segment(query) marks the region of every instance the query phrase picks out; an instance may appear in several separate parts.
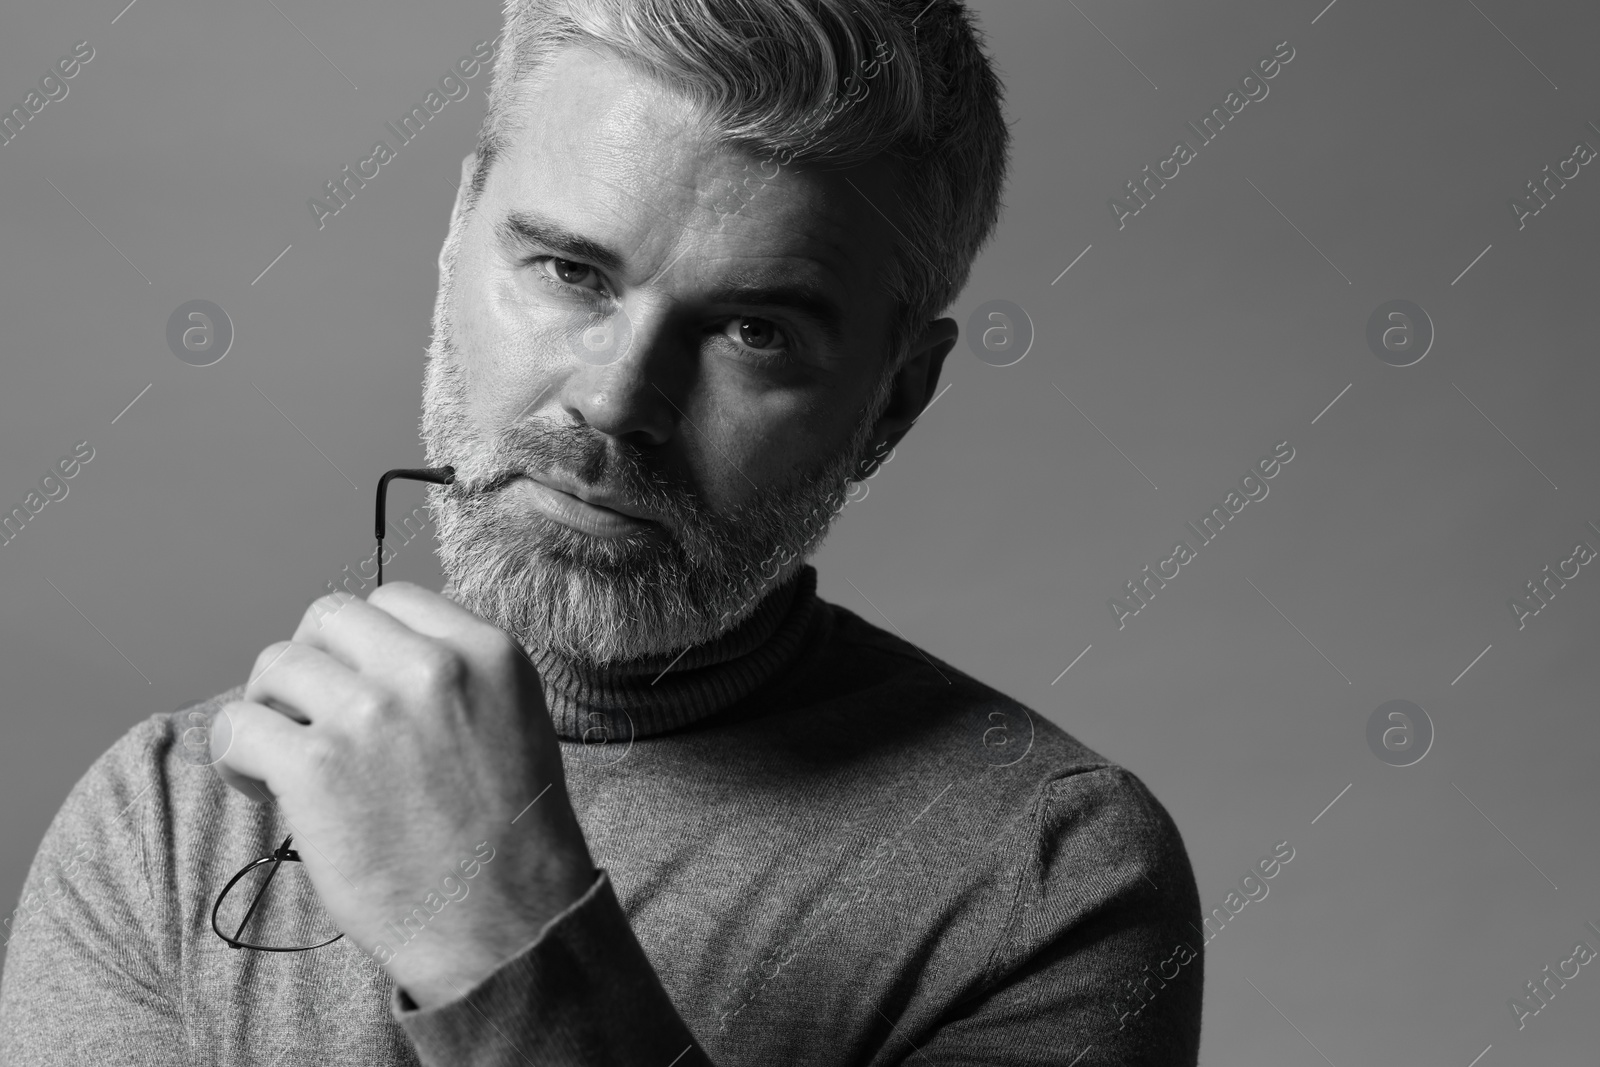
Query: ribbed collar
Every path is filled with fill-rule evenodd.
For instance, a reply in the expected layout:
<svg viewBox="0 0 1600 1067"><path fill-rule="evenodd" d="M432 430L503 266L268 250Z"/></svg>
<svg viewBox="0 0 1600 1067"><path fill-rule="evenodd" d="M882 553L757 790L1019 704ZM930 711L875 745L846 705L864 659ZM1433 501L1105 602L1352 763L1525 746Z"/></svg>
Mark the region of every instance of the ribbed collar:
<svg viewBox="0 0 1600 1067"><path fill-rule="evenodd" d="M601 668L579 664L543 650L531 657L542 678L547 704L558 736L565 740L584 740L586 729L593 736L597 729L615 739L645 737L683 728L726 709L789 666L798 657L817 604L815 569L807 564L783 585L770 591L750 617L718 639L688 650Z"/></svg>

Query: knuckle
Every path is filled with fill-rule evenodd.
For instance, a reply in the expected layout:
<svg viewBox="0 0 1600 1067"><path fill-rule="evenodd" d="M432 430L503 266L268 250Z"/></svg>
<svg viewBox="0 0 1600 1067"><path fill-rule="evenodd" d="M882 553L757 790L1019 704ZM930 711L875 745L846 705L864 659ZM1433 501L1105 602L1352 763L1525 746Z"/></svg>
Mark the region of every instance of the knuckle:
<svg viewBox="0 0 1600 1067"><path fill-rule="evenodd" d="M387 698L377 693L366 692L353 698L345 710L345 717L351 729L356 732L368 732L381 728L393 717L393 707Z"/></svg>
<svg viewBox="0 0 1600 1067"><path fill-rule="evenodd" d="M279 641L267 646L257 657L250 673L250 679L252 683L259 680L264 674L285 657L289 655L295 642L290 641Z"/></svg>
<svg viewBox="0 0 1600 1067"><path fill-rule="evenodd" d="M341 590L337 590L316 598L310 603L302 616L301 627L319 629L349 603L357 598L351 593Z"/></svg>
<svg viewBox="0 0 1600 1067"><path fill-rule="evenodd" d="M504 674L516 671L521 665L526 656L520 645L507 633L496 628L485 637L483 657L491 669L500 674Z"/></svg>
<svg viewBox="0 0 1600 1067"><path fill-rule="evenodd" d="M463 658L454 651L434 644L418 654L413 661L412 670L420 683L431 690L442 690L456 687L464 681L467 673L466 664Z"/></svg>

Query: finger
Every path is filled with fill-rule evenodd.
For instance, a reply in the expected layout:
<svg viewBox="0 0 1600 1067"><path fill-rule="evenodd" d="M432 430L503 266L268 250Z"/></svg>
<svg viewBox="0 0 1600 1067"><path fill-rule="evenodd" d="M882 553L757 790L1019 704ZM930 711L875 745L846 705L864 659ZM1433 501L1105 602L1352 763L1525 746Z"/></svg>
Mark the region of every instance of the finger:
<svg viewBox="0 0 1600 1067"><path fill-rule="evenodd" d="M269 668L256 673L246 687L242 700L263 704L303 724L317 723L324 724L338 720L350 709L370 704L375 695L372 686L353 670L323 650L298 642L286 642L263 651L261 659L271 656Z"/></svg>
<svg viewBox="0 0 1600 1067"><path fill-rule="evenodd" d="M224 705L217 713L218 725L212 735L213 769L230 785L253 800L263 801L281 794L297 767L305 766L306 729L273 709L257 703L235 701Z"/></svg>
<svg viewBox="0 0 1600 1067"><path fill-rule="evenodd" d="M389 675L429 653L432 642L407 626L393 615L360 599L345 594L322 597L312 603L303 616L293 636L293 642L322 650L353 670L379 677Z"/></svg>
<svg viewBox="0 0 1600 1067"><path fill-rule="evenodd" d="M525 649L504 630L468 611L449 597L409 582L393 582L373 590L365 602L399 619L414 632L433 638L479 667L491 669L513 664L534 671L534 666Z"/></svg>
<svg viewBox="0 0 1600 1067"><path fill-rule="evenodd" d="M441 594L410 582L396 581L375 589L368 597L367 603L389 614L417 633L454 643L463 639L482 638L482 631L497 629L469 610Z"/></svg>
<svg viewBox="0 0 1600 1067"><path fill-rule="evenodd" d="M255 684L276 668L287 654L296 647L293 641L280 641L266 647L258 656L250 672L243 700L255 700ZM279 710L296 717L292 709L281 708Z"/></svg>

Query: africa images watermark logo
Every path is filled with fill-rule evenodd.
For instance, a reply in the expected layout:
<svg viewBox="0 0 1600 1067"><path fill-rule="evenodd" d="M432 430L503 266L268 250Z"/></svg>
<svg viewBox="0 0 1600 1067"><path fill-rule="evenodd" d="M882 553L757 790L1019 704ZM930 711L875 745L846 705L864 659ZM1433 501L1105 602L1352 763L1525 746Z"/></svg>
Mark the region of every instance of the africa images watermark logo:
<svg viewBox="0 0 1600 1067"><path fill-rule="evenodd" d="M1583 567L1596 559L1596 550L1584 540L1575 542L1569 557L1558 561L1554 568L1547 562L1541 570L1542 577L1526 580L1524 596L1509 597L1507 603L1518 624L1519 631L1526 627L1527 619L1537 615L1553 601L1558 591L1565 588L1568 582L1580 576ZM1591 530L1600 535L1600 529L1592 521L1587 524Z"/></svg>
<svg viewBox="0 0 1600 1067"><path fill-rule="evenodd" d="M1514 196L1507 201L1510 210L1517 222L1519 231L1526 228L1526 220L1541 213L1555 197L1558 190L1565 188L1567 182L1580 176L1582 168L1596 159L1596 149L1588 142L1580 140L1573 145L1570 156L1557 162L1554 171L1548 163L1541 170L1542 177L1528 180L1525 187L1525 195ZM1590 126L1600 130L1591 121Z"/></svg>
<svg viewBox="0 0 1600 1067"><path fill-rule="evenodd" d="M0 115L0 145L8 144L19 136L24 127L39 116L50 103L64 100L71 92L67 82L81 72L82 66L94 58L96 50L85 40L74 45L71 54L58 59L51 70L39 78L37 90L29 90L21 104Z"/></svg>
<svg viewBox="0 0 1600 1067"><path fill-rule="evenodd" d="M1395 299L1382 304L1372 312L1367 321L1365 335L1369 349L1383 362L1393 367L1409 367L1423 359L1431 349L1434 339L1434 327L1431 318L1423 308L1409 300Z"/></svg>
<svg viewBox="0 0 1600 1067"><path fill-rule="evenodd" d="M1560 989L1564 989L1568 982L1580 976L1583 967L1596 958L1597 952L1585 939L1575 942L1572 954L1558 963L1553 970L1548 963L1541 969L1542 979L1525 981L1524 988L1527 995L1509 998L1508 1005L1520 1032L1526 1027L1528 1019L1539 1014L1552 1003ZM1586 930L1600 938L1600 927L1589 921L1585 921Z"/></svg>
<svg viewBox="0 0 1600 1067"><path fill-rule="evenodd" d="M470 82L492 61L504 33L492 41L480 41L445 74L440 78L437 89L430 89L420 104L414 104L396 123L387 121L384 126L397 144L392 148L384 138L375 142L366 158L360 159L353 170L349 164L344 165L337 176L324 183L325 199L311 198L306 202L319 230L326 226L327 219L340 213L354 198L357 192L380 174L381 168L396 159L398 150L415 139L430 120L442 112L449 102L464 100L470 94Z"/></svg>
<svg viewBox="0 0 1600 1067"><path fill-rule="evenodd" d="M980 361L994 367L1009 367L1021 361L1031 349L1035 338L1035 330L1030 316L1022 307L1008 300L997 299L987 301L976 308L968 318L966 334L969 348Z"/></svg>
<svg viewBox="0 0 1600 1067"><path fill-rule="evenodd" d="M384 942L375 943L371 954L378 962L386 964L411 941L428 929L428 923L449 904L465 900L471 891L469 882L481 872L483 866L495 858L496 851L487 840L476 845L473 857L461 860L455 868L447 868L435 887L431 885L423 900L397 921L390 919L384 924L393 935L397 947L391 948Z"/></svg>
<svg viewBox="0 0 1600 1067"><path fill-rule="evenodd" d="M1240 80L1238 90L1229 90L1222 103L1202 118L1199 127L1192 121L1186 123L1201 148L1209 144L1251 103L1264 101L1270 93L1269 81L1281 73L1282 67L1295 59L1296 51L1285 39L1276 45L1271 55L1260 59ZM1108 198L1107 205L1119 231L1125 228L1127 218L1137 215L1154 199L1156 192L1181 174L1182 168L1198 158L1198 149L1185 138L1175 143L1171 155L1157 163L1154 172L1148 163L1142 169L1143 177L1125 182L1125 194Z"/></svg>
<svg viewBox="0 0 1600 1067"><path fill-rule="evenodd" d="M1434 738L1433 723L1425 710L1414 702L1396 698L1381 705L1370 714L1366 727L1366 737L1369 748L1380 760L1394 767L1407 767L1421 761L1431 749Z"/></svg>
<svg viewBox="0 0 1600 1067"><path fill-rule="evenodd" d="M1230 521L1238 516L1248 504L1266 499L1271 490L1267 480L1275 477L1296 455L1294 448L1285 440L1276 444L1271 455L1260 459L1240 480L1237 489L1230 488L1219 505L1213 506L1210 513L1201 518L1198 528L1191 520L1185 528L1202 547L1216 539ZM1198 551L1185 539L1174 544L1171 556L1158 562L1154 571L1148 563L1142 569L1142 576L1125 582L1123 589L1128 599L1119 596L1108 599L1107 603L1120 631L1126 627L1126 620L1141 613L1168 582L1179 576L1182 568L1198 558Z"/></svg>
<svg viewBox="0 0 1600 1067"><path fill-rule="evenodd" d="M0 544L8 545L19 536L23 529L41 513L49 503L64 500L70 491L67 482L81 472L82 467L95 457L95 449L85 440L74 444L72 454L62 457L39 479L37 491L29 491L21 504L0 515Z"/></svg>
<svg viewBox="0 0 1600 1067"><path fill-rule="evenodd" d="M221 360L231 349L234 338L234 329L230 318L220 306L208 300L191 300L181 305L170 314L166 326L166 335L169 348L178 359L192 366L201 367L209 366Z"/></svg>

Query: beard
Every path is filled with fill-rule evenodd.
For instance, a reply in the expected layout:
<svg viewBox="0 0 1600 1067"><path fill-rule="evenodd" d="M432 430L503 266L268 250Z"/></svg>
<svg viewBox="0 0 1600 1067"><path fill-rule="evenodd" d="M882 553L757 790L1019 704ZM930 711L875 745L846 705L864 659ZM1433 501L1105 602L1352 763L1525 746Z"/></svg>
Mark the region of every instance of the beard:
<svg viewBox="0 0 1600 1067"><path fill-rule="evenodd" d="M454 225L441 260L441 283L426 367L422 428L429 464L455 466L454 485L429 489L437 523L440 562L449 580L444 594L511 635L531 654L541 650L591 667L660 659L718 638L752 614L767 592L787 582L816 550L849 495L850 484L870 476L872 462L860 463L890 393L886 375L843 448L776 485L758 487L750 498L720 513L709 508L691 485L666 475L650 454L582 423L554 423L535 414L483 434L471 425L468 415L469 380L454 343L450 310L458 230ZM559 474L642 507L660 521L620 537L594 537L543 516L509 509L501 491L518 476Z"/></svg>

